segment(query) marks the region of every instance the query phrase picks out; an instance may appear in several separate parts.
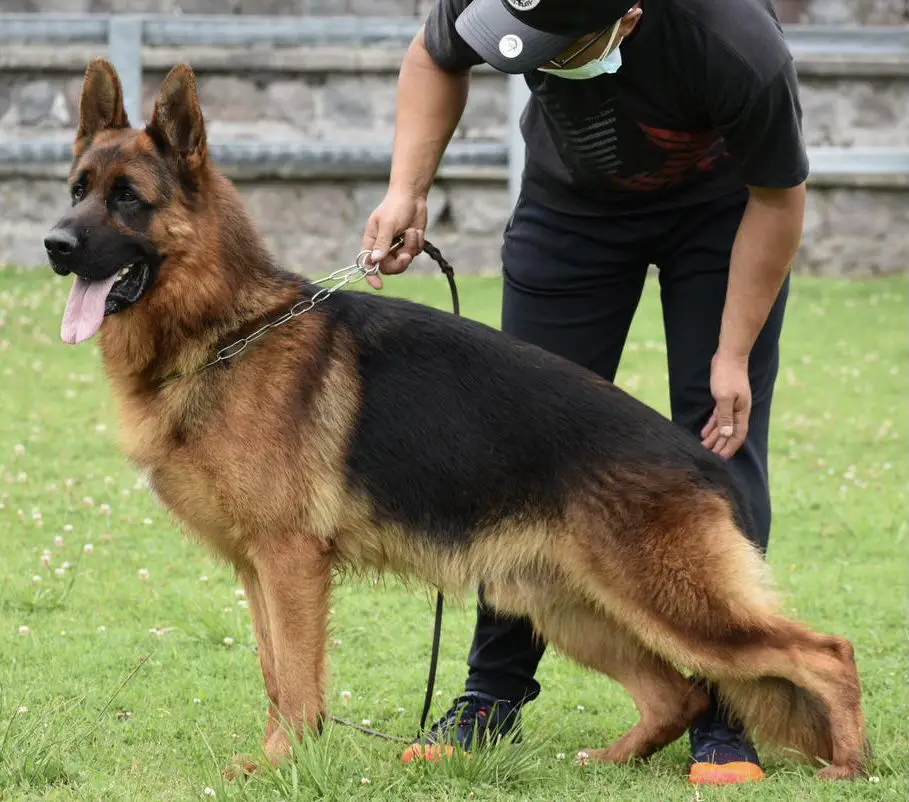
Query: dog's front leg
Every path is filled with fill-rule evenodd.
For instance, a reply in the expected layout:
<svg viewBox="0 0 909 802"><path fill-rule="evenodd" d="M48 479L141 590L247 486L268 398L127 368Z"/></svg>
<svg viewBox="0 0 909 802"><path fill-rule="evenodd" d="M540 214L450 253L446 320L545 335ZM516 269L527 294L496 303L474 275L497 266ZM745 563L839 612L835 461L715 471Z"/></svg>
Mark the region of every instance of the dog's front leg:
<svg viewBox="0 0 909 802"><path fill-rule="evenodd" d="M269 702L267 722L264 735L263 744L267 746L270 739L279 726L279 698L274 655L268 617L268 613L259 577L251 564L247 563L237 566L238 574L245 590L257 644L261 670ZM253 757L246 755L235 755L225 773L231 779L254 772L257 768Z"/></svg>
<svg viewBox="0 0 909 802"><path fill-rule="evenodd" d="M271 733L265 746L266 756L275 764L291 753L290 728L297 737L302 737L306 728L320 729L325 710L326 647L332 563L331 551L324 543L312 538L298 535L271 540L254 556L253 561L266 614L273 661L273 670L279 720Z"/></svg>
<svg viewBox="0 0 909 802"><path fill-rule="evenodd" d="M278 726L279 721L278 712L279 697L275 669L272 642L270 633L267 608L259 579L251 565L242 569L239 573L247 598L257 643L261 669L269 701L268 717L264 737L266 744Z"/></svg>

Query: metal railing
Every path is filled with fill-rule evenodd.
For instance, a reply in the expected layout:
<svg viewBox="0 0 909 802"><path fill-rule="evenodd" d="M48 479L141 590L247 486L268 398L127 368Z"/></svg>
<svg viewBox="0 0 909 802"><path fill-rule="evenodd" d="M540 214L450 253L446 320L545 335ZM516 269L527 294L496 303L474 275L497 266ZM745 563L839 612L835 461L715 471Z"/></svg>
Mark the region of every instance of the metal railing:
<svg viewBox="0 0 909 802"><path fill-rule="evenodd" d="M0 46L15 44L81 44L104 45L123 82L125 104L130 120L141 122L143 47L188 46L256 47L331 46L402 48L409 43L421 23L416 18L223 15L39 14L0 14ZM341 145L316 142L248 141L212 142L213 155L221 165L273 171L275 175L341 175L356 170L372 175L387 175L391 156L390 145ZM825 26L789 25L784 28L796 61L822 55L840 59L888 60L909 63L909 26ZM523 167L524 150L518 120L528 97L527 86L519 75L509 79L509 135L507 144L452 142L445 155L442 168L487 167L507 170L510 190L515 197ZM909 176L909 152L897 149L812 149L813 172L836 176L864 175L872 184L876 177ZM0 142L0 165L67 162L71 145L55 138Z"/></svg>

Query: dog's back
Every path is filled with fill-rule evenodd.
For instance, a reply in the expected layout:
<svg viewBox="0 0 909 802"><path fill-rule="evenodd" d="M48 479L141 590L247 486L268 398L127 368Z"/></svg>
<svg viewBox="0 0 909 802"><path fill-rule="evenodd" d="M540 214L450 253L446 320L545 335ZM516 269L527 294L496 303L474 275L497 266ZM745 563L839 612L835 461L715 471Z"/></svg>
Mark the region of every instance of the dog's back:
<svg viewBox="0 0 909 802"><path fill-rule="evenodd" d="M503 517L520 515L533 519L557 519L575 496L603 490L597 478L608 474L615 481L614 498L600 500L615 508L636 504L671 503L672 493L690 493L693 487L720 493L731 502L742 525L747 527L747 507L740 486L724 462L688 433L613 384L568 361L480 324L407 301L348 293L323 306L332 323L348 332L354 344L363 397L348 457L349 480L369 493L383 516L453 542L470 538L470 533Z"/></svg>

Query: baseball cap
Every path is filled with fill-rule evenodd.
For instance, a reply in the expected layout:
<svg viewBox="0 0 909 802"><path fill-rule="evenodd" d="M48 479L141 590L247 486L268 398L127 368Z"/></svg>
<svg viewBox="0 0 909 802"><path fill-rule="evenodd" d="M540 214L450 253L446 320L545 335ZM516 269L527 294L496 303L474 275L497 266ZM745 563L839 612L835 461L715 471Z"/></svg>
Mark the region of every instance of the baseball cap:
<svg viewBox="0 0 909 802"><path fill-rule="evenodd" d="M465 41L486 63L503 72L517 74L534 70L561 53L579 38L614 25L635 4L636 0L473 0L456 19L456 30Z"/></svg>

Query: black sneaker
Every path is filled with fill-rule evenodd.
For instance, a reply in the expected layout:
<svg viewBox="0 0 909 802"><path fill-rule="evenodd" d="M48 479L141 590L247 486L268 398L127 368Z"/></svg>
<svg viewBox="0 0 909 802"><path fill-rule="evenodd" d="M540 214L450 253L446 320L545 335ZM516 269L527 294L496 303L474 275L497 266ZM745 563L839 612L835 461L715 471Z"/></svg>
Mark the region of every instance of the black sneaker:
<svg viewBox="0 0 909 802"><path fill-rule="evenodd" d="M763 779L764 774L755 748L743 729L723 719L714 705L690 728L691 765L688 780L695 784L719 785L751 782Z"/></svg>
<svg viewBox="0 0 909 802"><path fill-rule="evenodd" d="M423 742L408 747L403 756L403 762L410 763L414 758L437 759L443 750L450 755L458 745L465 752L471 751L475 737L477 745L486 743L495 744L510 733L513 741L520 740L519 726L520 704L478 692L468 692L454 700L453 706L433 725L424 737Z"/></svg>

